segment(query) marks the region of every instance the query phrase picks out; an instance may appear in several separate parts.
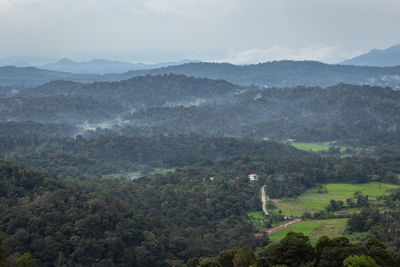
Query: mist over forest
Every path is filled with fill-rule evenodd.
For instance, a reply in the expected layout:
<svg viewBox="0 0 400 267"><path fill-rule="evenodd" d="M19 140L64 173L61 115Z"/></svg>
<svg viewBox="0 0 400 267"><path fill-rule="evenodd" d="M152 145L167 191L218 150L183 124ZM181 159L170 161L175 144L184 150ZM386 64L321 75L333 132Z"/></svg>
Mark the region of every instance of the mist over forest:
<svg viewBox="0 0 400 267"><path fill-rule="evenodd" d="M400 70L396 67L360 67L324 64L317 62L280 61L256 65L240 66L227 64L195 63L117 74L75 74L30 68L0 67L0 113L1 203L0 238L7 264L24 261L42 266L87 266L97 262L102 266L203 266L231 266L240 253L247 255L246 262L264 266L286 262L275 258L279 252L270 252L273 246L284 245L273 240L273 236L256 234L262 230L296 218L293 214L284 214L273 202L261 203L260 188L271 198L278 199L301 197L314 188L323 188L331 183L356 184L398 184L400 144ZM301 217L304 223L325 219L342 220L349 225L343 233L347 242L361 242L357 245L348 244L341 263L350 255L364 255L386 267L399 260L397 236L380 235L376 230L395 229L399 212L387 201L369 202L366 196L344 204L333 199L327 209L310 214L306 209ZM363 249L363 244L373 236L388 248L386 259ZM272 213L261 217L262 224L249 215L260 211L267 204ZM379 214L366 226L358 226L366 215L372 212ZM381 205L393 208L389 227L387 217L379 210ZM308 237L299 237L310 249L309 256L314 253ZM256 183L248 181L249 173L256 173L259 177ZM364 239L354 239L354 232L366 233ZM316 266L323 266L328 256L323 254ZM396 190L389 197L397 199Z"/></svg>

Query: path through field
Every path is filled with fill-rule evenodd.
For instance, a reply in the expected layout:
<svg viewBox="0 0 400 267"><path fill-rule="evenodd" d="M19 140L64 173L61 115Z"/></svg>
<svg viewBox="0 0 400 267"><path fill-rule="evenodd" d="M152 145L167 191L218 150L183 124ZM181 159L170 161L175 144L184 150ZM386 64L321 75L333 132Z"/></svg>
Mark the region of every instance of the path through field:
<svg viewBox="0 0 400 267"><path fill-rule="evenodd" d="M300 222L302 220L300 219L297 219L293 220L278 226L261 232L256 234L255 236L258 237L260 237L264 235L265 234L269 235L280 230L285 228L291 225L293 225Z"/></svg>

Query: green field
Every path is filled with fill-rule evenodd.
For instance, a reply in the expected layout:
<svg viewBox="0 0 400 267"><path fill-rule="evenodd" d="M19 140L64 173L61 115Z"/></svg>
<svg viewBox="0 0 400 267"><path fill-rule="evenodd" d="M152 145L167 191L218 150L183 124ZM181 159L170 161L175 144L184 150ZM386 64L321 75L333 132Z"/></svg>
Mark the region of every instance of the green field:
<svg viewBox="0 0 400 267"><path fill-rule="evenodd" d="M271 242L278 242L283 238L284 238L289 231L300 232L304 233L306 235L310 236L311 233L316 229L320 227L320 224L316 222L310 221L302 221L298 223L290 226L281 230L271 234L269 237Z"/></svg>
<svg viewBox="0 0 400 267"><path fill-rule="evenodd" d="M312 143L294 142L290 144L297 149L309 152L326 152L330 150L328 149L332 146L333 142ZM335 148L340 148L340 153L342 157L344 157L354 155L358 155L367 153L367 154L372 152L375 148L376 147L356 147L344 146L337 144L335 144Z"/></svg>
<svg viewBox="0 0 400 267"><path fill-rule="evenodd" d="M363 195L368 195L371 200L378 196L389 193L387 191L391 189L398 189L400 186L396 185L379 183L369 183L367 184L329 184L323 185L327 187L328 193L318 193L318 188L313 188L308 190L303 194L295 198L285 198L274 201L278 211L280 209L284 215L296 217L300 217L306 211L313 213L324 209L329 203L331 199L337 200L341 200L346 204L346 199L351 198L356 191L361 191Z"/></svg>
<svg viewBox="0 0 400 267"><path fill-rule="evenodd" d="M311 243L315 245L319 238L322 236L334 237L343 236L347 223L348 218L340 218L338 219L314 220L312 221L319 223L320 225L321 226L316 229L309 235Z"/></svg>
<svg viewBox="0 0 400 267"><path fill-rule="evenodd" d="M332 237L330 238L336 237L343 236L347 223L347 218L341 218L337 219L317 220L303 221L297 224L288 227L281 230L270 235L270 240L273 242L279 242L283 238L284 238L289 231L300 232L304 233L305 235L309 236L312 245L315 245L320 237L325 236ZM357 242L356 238L359 236L348 235L348 238L355 242Z"/></svg>
<svg viewBox="0 0 400 267"><path fill-rule="evenodd" d="M306 151L312 151L316 152L321 151L328 151L331 145L329 142L323 143L306 143L294 142L296 143L291 143L291 145L298 149Z"/></svg>
<svg viewBox="0 0 400 267"><path fill-rule="evenodd" d="M175 172L175 169L173 168L169 169L155 168L151 174L166 174L171 172Z"/></svg>

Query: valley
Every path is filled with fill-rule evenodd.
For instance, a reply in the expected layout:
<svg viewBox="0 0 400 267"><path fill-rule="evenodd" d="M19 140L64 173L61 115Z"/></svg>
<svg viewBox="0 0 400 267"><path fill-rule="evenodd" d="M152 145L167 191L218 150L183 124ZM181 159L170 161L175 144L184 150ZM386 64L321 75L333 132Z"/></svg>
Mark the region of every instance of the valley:
<svg viewBox="0 0 400 267"><path fill-rule="evenodd" d="M289 87L266 87L245 81L237 82L238 75L228 81L184 73L165 74L155 70L148 70L152 75L140 76L132 73L124 80L78 80L94 76L79 74L79 79L53 74L64 79L19 86L4 82L0 105L0 238L6 246L8 262L15 262L27 253L41 265L89 266L99 259L100 266L178 266L198 260L215 260L227 251L243 248L256 252L259 259L263 258L271 247L280 245L295 232L303 234L312 250L327 236L335 241L340 235L360 249L375 237L391 252L400 251L399 238L396 233L399 219L400 165L400 95L396 88L380 87L374 83L369 85L336 83L329 85L329 79L320 84ZM210 68L237 68L222 64L189 63L181 66L167 67L162 70ZM25 77L28 81L31 74L39 80L43 72L31 69ZM314 63L279 62L289 68ZM261 70L277 63L247 67Z"/></svg>

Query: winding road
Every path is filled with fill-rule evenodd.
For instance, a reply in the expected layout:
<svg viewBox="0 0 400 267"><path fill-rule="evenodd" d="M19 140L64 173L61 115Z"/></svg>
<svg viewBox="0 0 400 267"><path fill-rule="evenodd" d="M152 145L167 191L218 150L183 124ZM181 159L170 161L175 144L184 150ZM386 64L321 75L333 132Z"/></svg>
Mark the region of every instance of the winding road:
<svg viewBox="0 0 400 267"><path fill-rule="evenodd" d="M294 220L287 222L283 224L267 230L261 232L256 234L255 236L258 237L260 237L266 234L269 235L275 232L283 229L287 227L300 222L302 220L300 219L294 219ZM268 196L265 193L265 189L266 185L264 185L261 189L262 208L265 215L269 215L269 211L270 212L266 207L267 201L269 201L270 200Z"/></svg>
<svg viewBox="0 0 400 267"><path fill-rule="evenodd" d="M269 214L269 212L266 207L267 201L269 201L269 197L265 194L265 189L266 185L264 185L261 189L261 195L262 203L262 207L264 214L268 216Z"/></svg>

